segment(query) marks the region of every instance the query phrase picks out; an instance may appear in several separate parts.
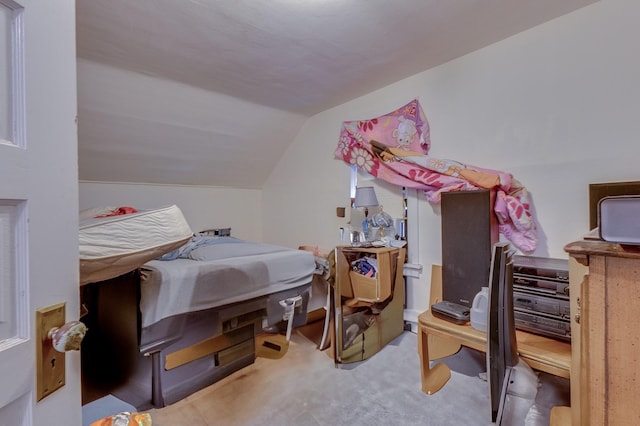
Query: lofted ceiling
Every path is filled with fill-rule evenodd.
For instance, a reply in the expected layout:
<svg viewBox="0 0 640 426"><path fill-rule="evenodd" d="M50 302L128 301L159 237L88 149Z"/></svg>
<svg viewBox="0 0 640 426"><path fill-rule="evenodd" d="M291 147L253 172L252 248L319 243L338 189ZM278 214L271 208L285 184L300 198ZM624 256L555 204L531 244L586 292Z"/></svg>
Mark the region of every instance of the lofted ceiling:
<svg viewBox="0 0 640 426"><path fill-rule="evenodd" d="M77 0L78 109L80 180L211 185L259 189L307 117L463 55L594 2L593 0L178 0ZM242 111L260 119L251 126L228 111Z"/></svg>

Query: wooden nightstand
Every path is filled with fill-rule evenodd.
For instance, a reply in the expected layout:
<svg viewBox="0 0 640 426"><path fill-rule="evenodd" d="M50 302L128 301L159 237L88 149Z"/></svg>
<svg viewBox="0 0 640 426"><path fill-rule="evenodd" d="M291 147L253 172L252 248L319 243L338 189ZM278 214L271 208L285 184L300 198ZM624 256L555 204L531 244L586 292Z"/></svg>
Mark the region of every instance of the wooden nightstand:
<svg viewBox="0 0 640 426"><path fill-rule="evenodd" d="M336 280L334 288L334 359L337 364L361 361L370 357L403 332L404 291L403 268L405 253L405 248L379 247L368 248L347 246L338 246L336 250ZM376 258L378 269L375 277L366 277L352 270L352 262L365 257Z"/></svg>

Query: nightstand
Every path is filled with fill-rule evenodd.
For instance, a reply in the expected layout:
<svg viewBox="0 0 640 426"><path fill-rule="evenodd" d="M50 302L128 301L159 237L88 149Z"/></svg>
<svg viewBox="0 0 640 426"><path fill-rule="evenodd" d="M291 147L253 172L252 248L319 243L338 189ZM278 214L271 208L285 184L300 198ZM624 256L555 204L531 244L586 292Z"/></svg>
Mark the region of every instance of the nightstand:
<svg viewBox="0 0 640 426"><path fill-rule="evenodd" d="M403 332L404 290L403 267L405 256L405 248L375 247L370 248L347 246L340 246L335 249L336 263L336 277L334 289L334 362L340 364L363 361L381 350L384 346ZM373 259L372 263L377 265L377 271L374 276L366 276L354 270L353 265L363 258Z"/></svg>

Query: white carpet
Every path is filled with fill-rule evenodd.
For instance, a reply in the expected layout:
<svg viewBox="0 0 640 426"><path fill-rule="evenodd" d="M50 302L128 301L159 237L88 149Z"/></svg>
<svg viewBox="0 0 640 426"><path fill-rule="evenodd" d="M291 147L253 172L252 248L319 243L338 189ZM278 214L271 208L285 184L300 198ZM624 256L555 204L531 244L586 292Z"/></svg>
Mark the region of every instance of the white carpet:
<svg viewBox="0 0 640 426"><path fill-rule="evenodd" d="M317 425L399 425L415 424L438 425L492 425L488 386L477 374L484 370L484 354L464 349L456 355L445 359L452 369L451 380L435 395L426 395L421 390L419 359L417 351L417 335L406 332L367 361L338 368L326 368L333 363L324 353L290 350L291 361L289 374L284 375L278 392L267 397L270 401L264 405L264 417L271 420L267 424L261 419L253 419L243 424L252 425L276 424ZM536 401L510 397L503 424L533 426L549 424L549 411L551 406L569 403L562 396L567 397L568 381L548 384L547 375L541 374L541 384ZM300 362L296 362L292 357L301 358ZM294 344L302 344L296 337Z"/></svg>
<svg viewBox="0 0 640 426"><path fill-rule="evenodd" d="M322 426L345 425L351 426L368 425L491 425L488 384L477 376L484 368L484 353L464 349L456 355L444 359L452 370L451 380L435 395L426 395L421 390L419 361L416 335L407 331L367 361L335 368L333 361L327 354L316 349L316 345L298 332L294 332L286 356L277 360L260 358L252 365L170 407L160 410L152 410L154 426L176 426L176 413L180 408L180 418L186 420L187 413L197 411L199 420L187 424L255 426L270 425ZM549 407L568 403L568 380L556 378L557 382L549 381L543 372L540 376L541 385L534 406L534 416L530 414L533 401L522 401L510 415L508 426L525 425L549 425Z"/></svg>

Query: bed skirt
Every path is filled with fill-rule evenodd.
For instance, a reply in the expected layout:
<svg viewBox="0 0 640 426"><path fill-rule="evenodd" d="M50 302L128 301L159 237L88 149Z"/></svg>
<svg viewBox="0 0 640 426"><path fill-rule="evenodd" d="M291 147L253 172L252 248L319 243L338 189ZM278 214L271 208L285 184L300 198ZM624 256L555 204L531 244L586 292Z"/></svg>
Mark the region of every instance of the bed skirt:
<svg viewBox="0 0 640 426"><path fill-rule="evenodd" d="M262 332L265 326L281 326L284 311L279 301L302 295L302 303L295 311L293 326L305 325L311 282L276 293L215 308L173 316L145 328L141 327L139 304L140 296L139 273L135 271L111 280L82 286L82 302L88 312L81 318L89 329L82 346L83 405L110 393L142 411L154 407L158 408L174 403L195 392L216 382L255 361L255 336Z"/></svg>

